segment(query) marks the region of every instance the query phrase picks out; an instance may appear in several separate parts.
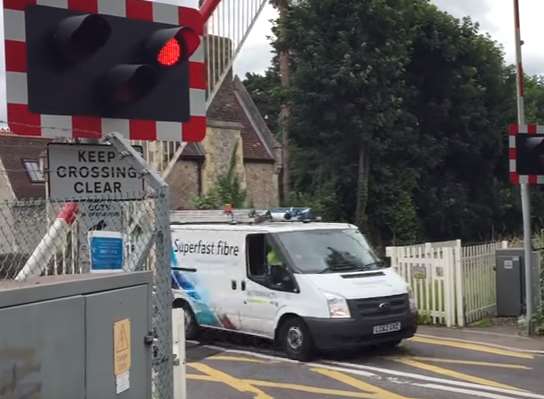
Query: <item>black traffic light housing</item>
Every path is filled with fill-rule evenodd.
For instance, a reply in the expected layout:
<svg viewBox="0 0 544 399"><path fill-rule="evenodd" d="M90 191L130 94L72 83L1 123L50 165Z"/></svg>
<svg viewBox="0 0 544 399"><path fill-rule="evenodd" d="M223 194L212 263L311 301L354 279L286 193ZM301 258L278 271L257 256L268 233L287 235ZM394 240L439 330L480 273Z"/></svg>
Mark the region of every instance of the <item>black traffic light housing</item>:
<svg viewBox="0 0 544 399"><path fill-rule="evenodd" d="M52 37L53 45L59 56L57 60L60 64L67 62L69 64L81 62L92 55L107 43L111 35L111 26L104 18L96 14L85 14L81 15L68 17L62 20L58 25Z"/></svg>
<svg viewBox="0 0 544 399"><path fill-rule="evenodd" d="M109 15L87 14L65 9L41 6L33 6L26 9L26 29L28 53L28 101L30 112L54 115L84 115L114 118L158 120L162 121L185 122L190 118L189 69L189 56L199 47L200 37L189 28L148 21L128 19ZM167 60L169 65L162 64L159 60Z"/></svg>
<svg viewBox="0 0 544 399"><path fill-rule="evenodd" d="M517 173L520 175L544 175L544 135L539 135L521 134L522 133L516 135L517 160Z"/></svg>

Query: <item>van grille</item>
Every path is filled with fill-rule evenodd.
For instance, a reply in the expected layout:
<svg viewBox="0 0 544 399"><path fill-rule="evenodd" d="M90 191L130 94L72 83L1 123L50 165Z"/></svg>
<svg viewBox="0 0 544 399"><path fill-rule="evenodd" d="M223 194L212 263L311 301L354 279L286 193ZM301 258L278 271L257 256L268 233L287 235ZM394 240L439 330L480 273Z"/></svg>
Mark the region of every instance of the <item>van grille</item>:
<svg viewBox="0 0 544 399"><path fill-rule="evenodd" d="M405 313L409 310L409 299L407 294L374 298L348 300L348 304L353 317L369 317L388 316L401 315Z"/></svg>
<svg viewBox="0 0 544 399"><path fill-rule="evenodd" d="M341 275L342 278L347 279L364 278L380 276L384 276L385 274L382 272L372 272L370 273L365 273L349 274Z"/></svg>

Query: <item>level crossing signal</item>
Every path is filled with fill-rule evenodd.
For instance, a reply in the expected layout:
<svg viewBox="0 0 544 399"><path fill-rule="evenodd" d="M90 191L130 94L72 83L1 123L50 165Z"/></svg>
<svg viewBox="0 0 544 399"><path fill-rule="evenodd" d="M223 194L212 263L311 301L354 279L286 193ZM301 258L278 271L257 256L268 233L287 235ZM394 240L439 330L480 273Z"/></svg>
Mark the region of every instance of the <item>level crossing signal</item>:
<svg viewBox="0 0 544 399"><path fill-rule="evenodd" d="M509 127L509 152L510 178L513 183L540 184L544 184L544 126L532 124L526 125L516 125L514 124Z"/></svg>
<svg viewBox="0 0 544 399"><path fill-rule="evenodd" d="M139 0L67 1L68 7L52 7L39 0L10 0L5 3L6 57L8 80L8 116L16 134L43 135L18 126L28 124L30 119L46 129L64 116L74 117L75 121L95 118L95 130L102 134L108 121L126 122L129 137L133 139L160 139L181 141L201 141L205 130L205 88L203 49L201 45L202 19L197 10ZM148 138L132 131L142 126L142 121L157 122L151 129L156 132ZM81 7L71 8L70 4L94 3L91 12L84 12ZM59 124L59 128L77 131L78 122ZM15 18L24 23L23 27L14 28ZM24 62L16 61L17 56L24 58Z"/></svg>

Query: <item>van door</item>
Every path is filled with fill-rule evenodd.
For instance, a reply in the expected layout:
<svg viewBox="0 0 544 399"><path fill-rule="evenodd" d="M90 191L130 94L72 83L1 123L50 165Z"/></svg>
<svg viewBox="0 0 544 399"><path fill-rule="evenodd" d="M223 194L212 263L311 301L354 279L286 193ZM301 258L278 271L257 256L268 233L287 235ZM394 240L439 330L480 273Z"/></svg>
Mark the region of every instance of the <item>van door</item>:
<svg viewBox="0 0 544 399"><path fill-rule="evenodd" d="M289 293L293 294L295 287L294 279L288 269L287 263L279 250L268 234L252 234L247 236L246 241L247 281L245 285L245 298L241 316L241 322L243 329L248 332L269 337L274 337L274 324L278 311L289 299Z"/></svg>

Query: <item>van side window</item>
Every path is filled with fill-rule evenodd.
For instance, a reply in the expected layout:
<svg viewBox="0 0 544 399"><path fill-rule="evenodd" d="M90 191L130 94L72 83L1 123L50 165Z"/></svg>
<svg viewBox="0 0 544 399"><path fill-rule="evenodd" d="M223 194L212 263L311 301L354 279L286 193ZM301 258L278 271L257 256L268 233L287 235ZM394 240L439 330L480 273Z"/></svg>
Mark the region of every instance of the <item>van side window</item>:
<svg viewBox="0 0 544 399"><path fill-rule="evenodd" d="M268 273L266 261L265 256L265 236L262 234L257 234L253 235L247 235L247 251L248 273L248 277L265 277Z"/></svg>
<svg viewBox="0 0 544 399"><path fill-rule="evenodd" d="M291 273L288 268L283 256L267 234L254 234L247 236L247 263L248 267L247 274L249 279L272 290L291 292L297 292L298 289Z"/></svg>

